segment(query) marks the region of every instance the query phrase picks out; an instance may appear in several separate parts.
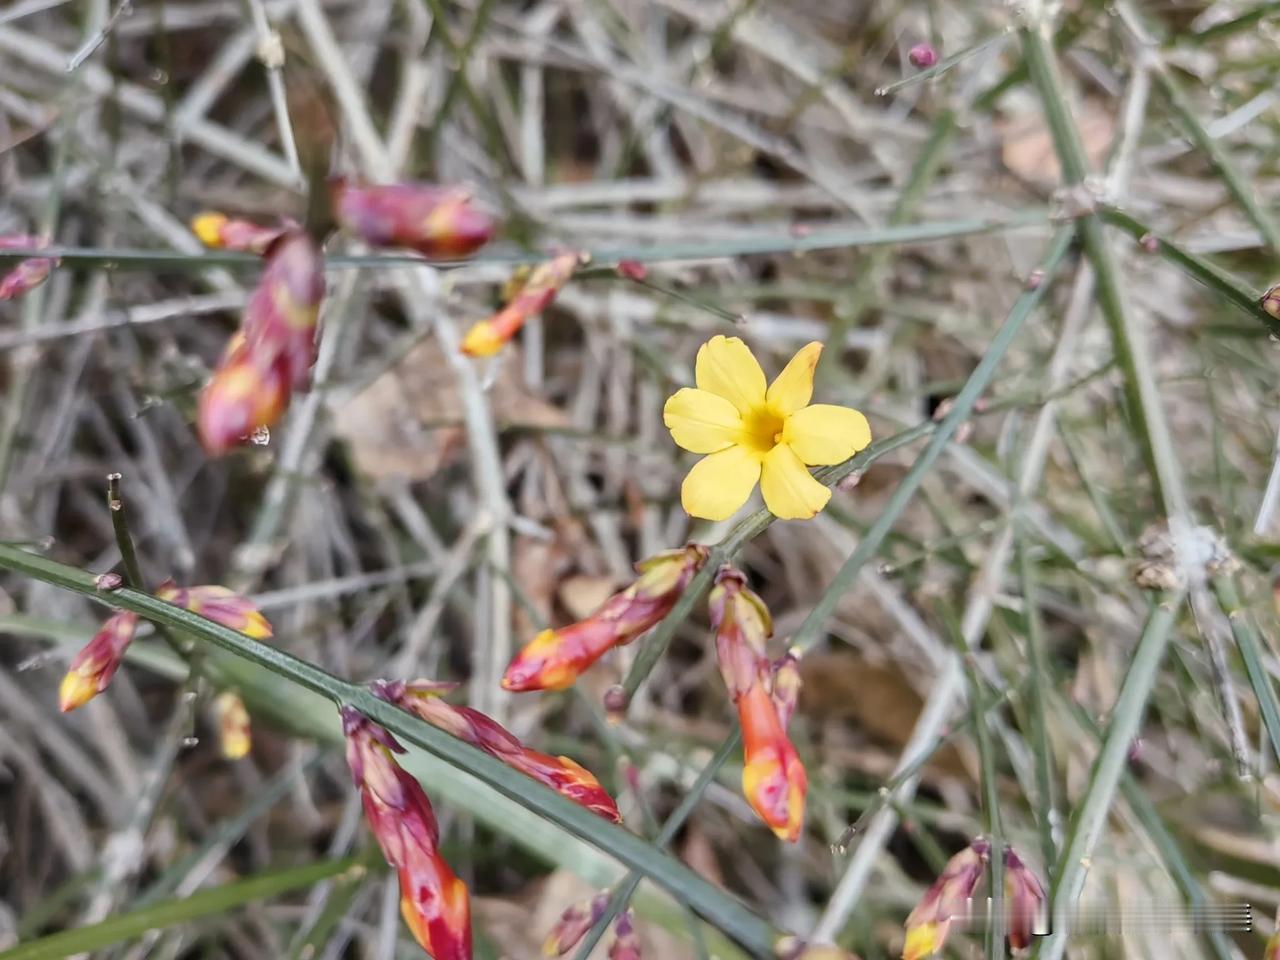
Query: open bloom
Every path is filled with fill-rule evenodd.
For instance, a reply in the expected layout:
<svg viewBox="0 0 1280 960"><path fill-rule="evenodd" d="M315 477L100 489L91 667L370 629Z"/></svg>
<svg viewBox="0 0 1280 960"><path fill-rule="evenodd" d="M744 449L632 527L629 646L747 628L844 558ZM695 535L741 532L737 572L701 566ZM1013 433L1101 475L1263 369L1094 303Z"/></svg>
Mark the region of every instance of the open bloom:
<svg viewBox="0 0 1280 960"><path fill-rule="evenodd" d="M768 387L760 365L742 339L716 336L699 348L695 366L696 388L682 388L666 401L663 419L678 446L693 453L707 455L692 468L681 486L682 505L691 516L714 520L727 519L744 505L759 481L766 506L781 519L806 519L814 516L829 502L830 490L811 476L807 467L840 463L868 445L872 436L865 416L854 409L824 404L810 404L815 368L823 346L816 341L803 347Z"/></svg>
<svg viewBox="0 0 1280 960"><path fill-rule="evenodd" d="M1016 950L1025 949L1030 945L1046 901L1045 891L1038 877L1017 854L1011 846L1006 846L1003 852L1005 911L1007 918L1006 930L1010 946Z"/></svg>
<svg viewBox="0 0 1280 960"><path fill-rule="evenodd" d="M41 284L47 279L57 262L55 258L38 257L20 260L16 266L0 276L0 301L6 301L22 296ZM47 246L46 238L25 234L0 235L0 249L39 249Z"/></svg>
<svg viewBox="0 0 1280 960"><path fill-rule="evenodd" d="M81 706L106 689L122 661L126 650L134 638L139 618L137 614L127 611L119 611L108 618L89 642L73 659L59 689L59 707L62 712L68 712Z"/></svg>
<svg viewBox="0 0 1280 960"><path fill-rule="evenodd" d="M178 587L171 579L159 585L154 595L160 599L223 625L255 639L267 639L273 635L272 626L252 602L225 587L216 585L205 585L189 587Z"/></svg>
<svg viewBox="0 0 1280 960"><path fill-rule="evenodd" d="M545 689L556 690L567 688L588 668L608 650L631 642L657 624L671 609L709 555L706 548L698 544L690 544L678 550L664 552L635 564L640 575L630 586L609 598L585 620L560 628L540 631L511 661L501 681L504 689L517 692Z"/></svg>
<svg viewBox="0 0 1280 960"><path fill-rule="evenodd" d="M383 185L361 185L338 178L330 182L333 216L343 226L374 247L408 247L430 258L460 258L475 252L492 238L495 227L494 219L474 205L469 191L460 187L410 183Z"/></svg>
<svg viewBox="0 0 1280 960"><path fill-rule="evenodd" d="M389 733L349 706L341 708L347 760L360 795L366 818L388 863L396 869L400 884L402 916L418 942L434 960L471 960L472 954L469 896L465 884L456 876L438 852L439 830L431 805L420 784L396 763L393 754L405 752Z"/></svg>
<svg viewBox="0 0 1280 960"><path fill-rule="evenodd" d="M372 685L375 695L415 715L434 726L486 752L529 777L547 786L596 814L614 822L621 822L621 816L613 799L590 772L568 757L550 755L525 747L519 739L490 717L470 707L452 705L442 699L442 695L455 688L457 684L418 680L410 682L379 680Z"/></svg>
<svg viewBox="0 0 1280 960"><path fill-rule="evenodd" d="M902 954L903 960L920 960L940 950L944 944L953 921L965 917L975 890L985 875L987 861L990 854L990 842L983 838L976 838L971 844L960 851L950 859L937 879L926 891L921 900L908 916L906 922L906 938Z"/></svg>
<svg viewBox="0 0 1280 960"><path fill-rule="evenodd" d="M490 356L496 353L515 336L528 320L544 311L552 302L577 269L588 261L587 255L571 251L562 253L518 276L518 280L504 307L488 319L475 323L464 336L461 348L463 352L471 356Z"/></svg>

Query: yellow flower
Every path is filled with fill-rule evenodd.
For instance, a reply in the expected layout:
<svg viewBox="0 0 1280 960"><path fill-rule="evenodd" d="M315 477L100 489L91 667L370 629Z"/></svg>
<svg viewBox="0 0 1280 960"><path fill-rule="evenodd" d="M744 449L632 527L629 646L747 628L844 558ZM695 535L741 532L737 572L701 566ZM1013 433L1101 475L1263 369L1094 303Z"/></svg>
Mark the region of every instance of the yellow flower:
<svg viewBox="0 0 1280 960"><path fill-rule="evenodd" d="M781 519L809 519L824 508L831 491L812 477L807 467L840 463L870 444L870 427L863 413L845 407L810 403L815 369L823 344L814 341L800 349L770 386L759 364L742 339L716 336L699 348L695 368L696 388L683 388L669 398L664 408L664 421L677 445L688 451L708 455L694 466L682 484L682 505L691 516L720 521L733 515L749 498L758 481L768 510Z"/></svg>

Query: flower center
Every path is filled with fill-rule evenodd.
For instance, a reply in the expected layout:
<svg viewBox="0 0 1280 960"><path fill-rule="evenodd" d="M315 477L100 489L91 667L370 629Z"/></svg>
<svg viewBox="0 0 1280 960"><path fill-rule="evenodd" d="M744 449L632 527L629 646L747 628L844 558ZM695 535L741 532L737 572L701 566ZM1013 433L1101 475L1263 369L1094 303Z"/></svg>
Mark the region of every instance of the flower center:
<svg viewBox="0 0 1280 960"><path fill-rule="evenodd" d="M768 407L757 407L744 416L742 423L741 444L754 452L765 454L772 450L781 440L784 427L784 418L776 413Z"/></svg>

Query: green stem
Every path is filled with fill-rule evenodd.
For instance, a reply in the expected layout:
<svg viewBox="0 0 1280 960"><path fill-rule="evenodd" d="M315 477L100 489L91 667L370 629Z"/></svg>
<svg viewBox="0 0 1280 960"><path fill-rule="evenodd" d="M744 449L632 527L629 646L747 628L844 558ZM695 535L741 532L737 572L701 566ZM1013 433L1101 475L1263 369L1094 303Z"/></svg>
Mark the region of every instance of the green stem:
<svg viewBox="0 0 1280 960"><path fill-rule="evenodd" d="M1267 672L1262 661L1262 644L1250 616L1243 607L1233 576L1223 573L1212 577L1211 585L1218 602L1230 625L1258 703L1264 727L1270 740L1275 757L1280 761L1280 706L1272 679Z"/></svg>
<svg viewBox="0 0 1280 960"><path fill-rule="evenodd" d="M1259 296L1251 290L1250 286L1208 260L1184 250L1172 242L1159 237L1147 226L1123 211L1113 208L1103 208L1098 213L1108 224L1125 232L1136 240L1154 245L1154 251L1198 282L1215 292L1260 322L1273 334L1280 334L1280 319L1272 316L1260 307Z"/></svg>
<svg viewBox="0 0 1280 960"><path fill-rule="evenodd" d="M1152 611L1132 656L1090 776L1088 787L1072 819L1054 882L1051 902L1052 932L1039 943L1039 960L1061 960L1069 934L1069 913L1083 890L1093 851L1105 827L1116 789L1125 770L1129 749L1139 729L1183 596L1181 592L1164 596Z"/></svg>
<svg viewBox="0 0 1280 960"><path fill-rule="evenodd" d="M202 891L182 899L173 900L115 916L94 925L59 932L0 952L0 960L56 960L79 953L101 950L107 946L134 938L148 932L207 917L216 916L247 904L311 885L335 875L357 871L362 874L367 870L356 857L324 861L262 873L255 876Z"/></svg>
<svg viewBox="0 0 1280 960"><path fill-rule="evenodd" d="M700 773L698 777L662 826L654 842L661 849L665 849L697 806L703 794L721 768L735 751L741 739L741 730L735 727ZM587 960L610 924L624 910L640 884L642 875L632 870L616 887L604 913L588 932L574 956L574 960Z"/></svg>
<svg viewBox="0 0 1280 960"><path fill-rule="evenodd" d="M937 427L926 446L898 485L876 519L837 573L794 635L793 644L804 651L818 643L827 620L844 594L851 588L862 568L876 553L887 535L960 425L970 414L977 399L987 387L1010 344L1042 299L1058 266L1069 250L1075 231L1074 224L1060 227L1051 240L1041 268L1041 279L1019 296L1002 326L993 338L986 352L954 401L952 409Z"/></svg>
<svg viewBox="0 0 1280 960"><path fill-rule="evenodd" d="M1052 772L1053 768L1052 751L1046 719L1045 689L1051 676L1045 650L1045 642L1038 604L1035 565L1031 555L1028 533L1022 523L1015 521L1014 534L1022 593L1023 616L1030 676L1028 703L1035 761L1037 824L1043 861L1047 869L1057 859L1052 829L1055 809Z"/></svg>
<svg viewBox="0 0 1280 960"><path fill-rule="evenodd" d="M460 770L466 772L509 799L602 850L657 883L755 956L770 957L775 934L771 926L738 901L655 847L618 826L605 821L547 787L537 784L495 759L375 697L365 688L337 678L312 664L152 596L126 588L104 594L96 589L93 575L22 550L0 544L0 567L74 592L93 597L113 607L133 611L159 625L170 627L246 660L338 704L353 706L377 724Z"/></svg>
<svg viewBox="0 0 1280 960"><path fill-rule="evenodd" d="M1047 222L1047 212L1038 208L1002 218L980 218L878 227L820 231L798 237L794 232L737 240L586 249L595 265L610 265L626 259L647 263L694 259L727 258L755 254L783 254L867 246L926 242L1032 226ZM39 250L0 250L0 265L33 257L59 257L64 267L108 267L116 271L139 270L206 270L214 266L261 270L261 257L228 251L210 251L197 256L169 250L112 249L52 246ZM396 254L364 255L336 255L325 257L328 268L429 265L440 270L486 264L521 264L548 259L550 254L496 251L466 260L452 261L427 261L419 256Z"/></svg>
<svg viewBox="0 0 1280 960"><path fill-rule="evenodd" d="M125 581L130 588L147 593L147 586L138 561L134 545L129 531L127 518L120 488L122 477L121 473L110 473L108 477L107 503L117 544L125 572Z"/></svg>
<svg viewBox="0 0 1280 960"><path fill-rule="evenodd" d="M1097 300L1110 329L1114 352L1125 377L1125 390L1133 416L1133 428L1138 435L1159 497L1168 518L1182 523L1188 512L1175 450L1159 401L1159 394L1144 333L1129 313L1124 299L1120 273L1106 237L1101 218L1092 212L1081 219L1080 228L1085 250L1095 271ZM1022 28L1022 46L1030 77L1041 98L1066 185L1082 189L1088 172L1088 162L1081 137L1070 113L1048 33L1048 24L1043 21Z"/></svg>
<svg viewBox="0 0 1280 960"><path fill-rule="evenodd" d="M1280 226L1257 198L1220 141L1210 136L1195 114L1185 95L1165 64L1160 64L1154 71L1155 79L1187 135L1208 157L1233 198L1257 228L1273 254L1280 254Z"/></svg>

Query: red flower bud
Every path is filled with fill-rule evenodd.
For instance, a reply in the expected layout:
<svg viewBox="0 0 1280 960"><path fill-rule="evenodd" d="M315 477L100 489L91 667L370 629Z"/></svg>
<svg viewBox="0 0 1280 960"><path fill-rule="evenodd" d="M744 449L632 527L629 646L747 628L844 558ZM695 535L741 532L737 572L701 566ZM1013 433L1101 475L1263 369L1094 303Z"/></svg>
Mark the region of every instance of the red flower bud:
<svg viewBox="0 0 1280 960"><path fill-rule="evenodd" d="M614 925L614 936L609 946L608 953L608 960L641 960L642 956L641 944L637 933L634 927L634 912L629 908L619 916Z"/></svg>
<svg viewBox="0 0 1280 960"><path fill-rule="evenodd" d="M472 204L470 193L462 188L410 183L386 185L354 185L340 179L331 183L333 212L339 223L371 245L378 247L403 247L415 250L429 258L460 258L472 254L492 238L495 227L494 219Z"/></svg>
<svg viewBox="0 0 1280 960"><path fill-rule="evenodd" d="M210 455L217 456L246 441L257 428L271 428L280 418L289 404L290 392L287 367L281 356L255 356L250 353L242 334L237 333L228 344L227 350L209 382L200 394L197 413L197 429L203 446Z"/></svg>
<svg viewBox="0 0 1280 960"><path fill-rule="evenodd" d="M255 639L267 639L273 635L271 624L251 601L222 586L208 585L189 587L179 587L171 580L166 580L154 593L158 598L221 624Z"/></svg>
<svg viewBox="0 0 1280 960"><path fill-rule="evenodd" d="M191 221L191 228L199 240L207 247L262 255L287 232L299 230L299 225L289 219L279 226L271 227L261 226L250 221L230 218L219 212L206 212L198 215Z"/></svg>
<svg viewBox="0 0 1280 960"><path fill-rule="evenodd" d="M640 575L630 586L606 600L602 606L585 620L559 629L542 631L513 658L502 679L503 689L519 692L544 689L565 689L609 649L629 643L653 627L668 613L707 558L709 552L702 545L691 544L679 550L665 552L638 563L636 567Z"/></svg>
<svg viewBox="0 0 1280 960"><path fill-rule="evenodd" d="M1005 910L1008 917L1007 934L1010 946L1016 950L1025 949L1030 945L1036 928L1036 922L1046 902L1045 891L1039 879L1010 846L1006 846L1003 853Z"/></svg>
<svg viewBox="0 0 1280 960"><path fill-rule="evenodd" d="M778 837L788 842L797 842L803 826L807 788L807 774L779 719L775 705L762 680L757 679L751 688L737 700L744 747L743 794L753 808Z"/></svg>
<svg viewBox="0 0 1280 960"><path fill-rule="evenodd" d="M472 952L468 890L438 853L438 828L431 805L420 784L395 762L393 755L404 751L391 735L351 707L341 707L348 763L360 794L366 818L388 863L397 870L401 891L401 914L420 945L436 960L471 960Z"/></svg>
<svg viewBox="0 0 1280 960"><path fill-rule="evenodd" d="M554 757L527 748L512 734L491 718L473 708L448 704L440 695L455 688L456 684L419 680L409 682L380 680L371 685L375 695L417 716L426 722L486 752L515 769L553 789L589 810L614 822L622 822L614 801L589 771L568 757Z"/></svg>
<svg viewBox="0 0 1280 960"><path fill-rule="evenodd" d="M243 329L247 352L261 364L282 364L286 382L293 390L306 386L315 355L319 309L325 292L323 255L308 233L298 230L285 233L268 251L264 272L244 310Z"/></svg>
<svg viewBox="0 0 1280 960"><path fill-rule="evenodd" d="M44 282L59 261L55 258L40 257L21 260L16 266L0 277L0 301L7 301L24 295ZM0 235L0 249L40 249L48 245L44 238L26 234Z"/></svg>
<svg viewBox="0 0 1280 960"><path fill-rule="evenodd" d="M906 939L902 956L904 960L920 960L940 950L946 939L953 921L964 916L974 892L983 877L990 852L990 843L983 838L978 838L950 859L937 879L926 891L918 905L912 910L906 921Z"/></svg>
<svg viewBox="0 0 1280 960"><path fill-rule="evenodd" d="M579 267L590 259L584 253L568 252L558 255L532 269L506 305L494 315L473 325L463 338L462 351L471 356L492 356L514 337L529 319L545 310Z"/></svg>
<svg viewBox="0 0 1280 960"><path fill-rule="evenodd" d="M712 625L716 632L716 650L721 673L732 698L735 702L759 680L769 680L771 670L765 645L772 634L772 622L768 609L760 598L746 586L746 576L727 565L718 571L715 584L708 598Z"/></svg>
<svg viewBox="0 0 1280 960"><path fill-rule="evenodd" d="M62 712L68 712L82 706L98 694L105 690L122 662L124 654L134 637L139 615L126 611L119 611L108 618L86 646L76 655L61 683L59 693L59 707Z"/></svg>
<svg viewBox="0 0 1280 960"><path fill-rule="evenodd" d="M574 948L605 913L610 897L607 892L602 892L594 897L572 905L563 912L542 944L542 954L547 957L555 957L562 956Z"/></svg>

